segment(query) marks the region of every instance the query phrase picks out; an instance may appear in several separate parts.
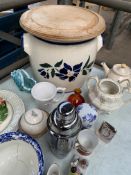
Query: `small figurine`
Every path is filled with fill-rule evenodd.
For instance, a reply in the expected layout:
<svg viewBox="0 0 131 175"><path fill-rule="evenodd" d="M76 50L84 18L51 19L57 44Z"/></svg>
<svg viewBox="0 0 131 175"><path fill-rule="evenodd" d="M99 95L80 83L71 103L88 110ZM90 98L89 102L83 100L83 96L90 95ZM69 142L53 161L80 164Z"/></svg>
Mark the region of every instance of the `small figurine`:
<svg viewBox="0 0 131 175"><path fill-rule="evenodd" d="M80 88L76 88L74 91L74 93L69 96L67 100L70 102L76 107L81 104L85 102L84 98L81 94L81 89Z"/></svg>
<svg viewBox="0 0 131 175"><path fill-rule="evenodd" d="M80 159L79 161L79 165L82 169L86 169L88 166L88 161L85 159Z"/></svg>
<svg viewBox="0 0 131 175"><path fill-rule="evenodd" d="M77 166L74 162L71 162L71 167L69 175L81 175L79 170Z"/></svg>
<svg viewBox="0 0 131 175"><path fill-rule="evenodd" d="M71 167L70 174L68 175L85 175L87 168L89 164L87 159L83 158L82 158L76 154L75 154L71 163ZM75 173L77 174L72 174Z"/></svg>

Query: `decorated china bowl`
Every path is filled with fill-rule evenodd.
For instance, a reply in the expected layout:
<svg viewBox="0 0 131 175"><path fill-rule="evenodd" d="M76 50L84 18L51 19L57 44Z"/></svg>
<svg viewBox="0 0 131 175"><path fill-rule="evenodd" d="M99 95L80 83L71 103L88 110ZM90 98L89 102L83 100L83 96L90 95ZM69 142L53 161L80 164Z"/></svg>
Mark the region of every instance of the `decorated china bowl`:
<svg viewBox="0 0 131 175"><path fill-rule="evenodd" d="M81 118L83 129L90 128L93 124L95 121L97 116L97 112L95 107L94 106L87 103L83 103L77 107L76 110L80 118Z"/></svg>
<svg viewBox="0 0 131 175"><path fill-rule="evenodd" d="M0 135L0 174L3 175L7 175L11 174L16 175L43 175L44 169L44 163L42 151L38 143L31 137L22 133L18 132L11 132L7 133Z"/></svg>

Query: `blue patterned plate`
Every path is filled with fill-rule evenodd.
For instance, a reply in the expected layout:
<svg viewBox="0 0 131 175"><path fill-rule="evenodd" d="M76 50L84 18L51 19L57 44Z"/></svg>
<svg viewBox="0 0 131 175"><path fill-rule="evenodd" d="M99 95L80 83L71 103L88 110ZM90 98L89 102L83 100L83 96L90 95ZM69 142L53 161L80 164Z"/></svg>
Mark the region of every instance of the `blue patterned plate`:
<svg viewBox="0 0 131 175"><path fill-rule="evenodd" d="M11 132L7 133L0 135L0 174L3 175L7 175L11 174L16 175L43 175L44 171L44 163L42 151L38 143L31 137L25 134L18 132Z"/></svg>

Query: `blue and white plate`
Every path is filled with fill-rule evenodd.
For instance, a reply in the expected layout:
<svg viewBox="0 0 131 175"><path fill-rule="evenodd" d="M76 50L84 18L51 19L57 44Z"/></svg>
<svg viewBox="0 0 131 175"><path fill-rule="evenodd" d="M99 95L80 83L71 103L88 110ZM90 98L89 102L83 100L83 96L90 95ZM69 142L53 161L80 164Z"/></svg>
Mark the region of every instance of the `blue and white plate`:
<svg viewBox="0 0 131 175"><path fill-rule="evenodd" d="M15 175L43 175L44 171L44 163L42 151L38 143L31 137L25 134L18 132L11 132L7 133L0 135L0 174L3 175L10 175L8 174Z"/></svg>
<svg viewBox="0 0 131 175"><path fill-rule="evenodd" d="M97 112L95 107L94 106L87 103L83 103L77 107L76 110L77 111L80 118L81 118L82 123L84 130L86 128L90 128L96 119L97 115Z"/></svg>

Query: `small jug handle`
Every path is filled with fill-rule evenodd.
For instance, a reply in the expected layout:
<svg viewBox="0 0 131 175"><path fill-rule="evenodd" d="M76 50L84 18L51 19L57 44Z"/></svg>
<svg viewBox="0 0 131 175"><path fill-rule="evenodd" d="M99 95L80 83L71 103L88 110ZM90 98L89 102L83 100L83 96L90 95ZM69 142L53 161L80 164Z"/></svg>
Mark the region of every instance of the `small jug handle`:
<svg viewBox="0 0 131 175"><path fill-rule="evenodd" d="M57 88L57 93L60 92L61 92L60 95L59 95L53 99L53 102L58 102L59 101L64 97L66 88L58 87Z"/></svg>
<svg viewBox="0 0 131 175"><path fill-rule="evenodd" d="M99 82L99 78L96 76L90 76L89 78L88 76L87 83L87 87L89 91L90 88L89 81L94 80L95 80L97 85Z"/></svg>
<svg viewBox="0 0 131 175"><path fill-rule="evenodd" d="M125 90L128 90L129 93L131 93L131 81L128 79L124 79L126 80L119 81L120 86L123 82L127 82L127 87L124 87L122 91L124 93ZM131 102L131 97L130 99L124 100L124 105L125 105Z"/></svg>
<svg viewBox="0 0 131 175"><path fill-rule="evenodd" d="M131 89L130 91L131 85L131 81L128 79L124 79L126 80L119 81L119 83L120 85L125 82L127 82L127 86L123 88L123 92L127 89L129 93L131 93Z"/></svg>

